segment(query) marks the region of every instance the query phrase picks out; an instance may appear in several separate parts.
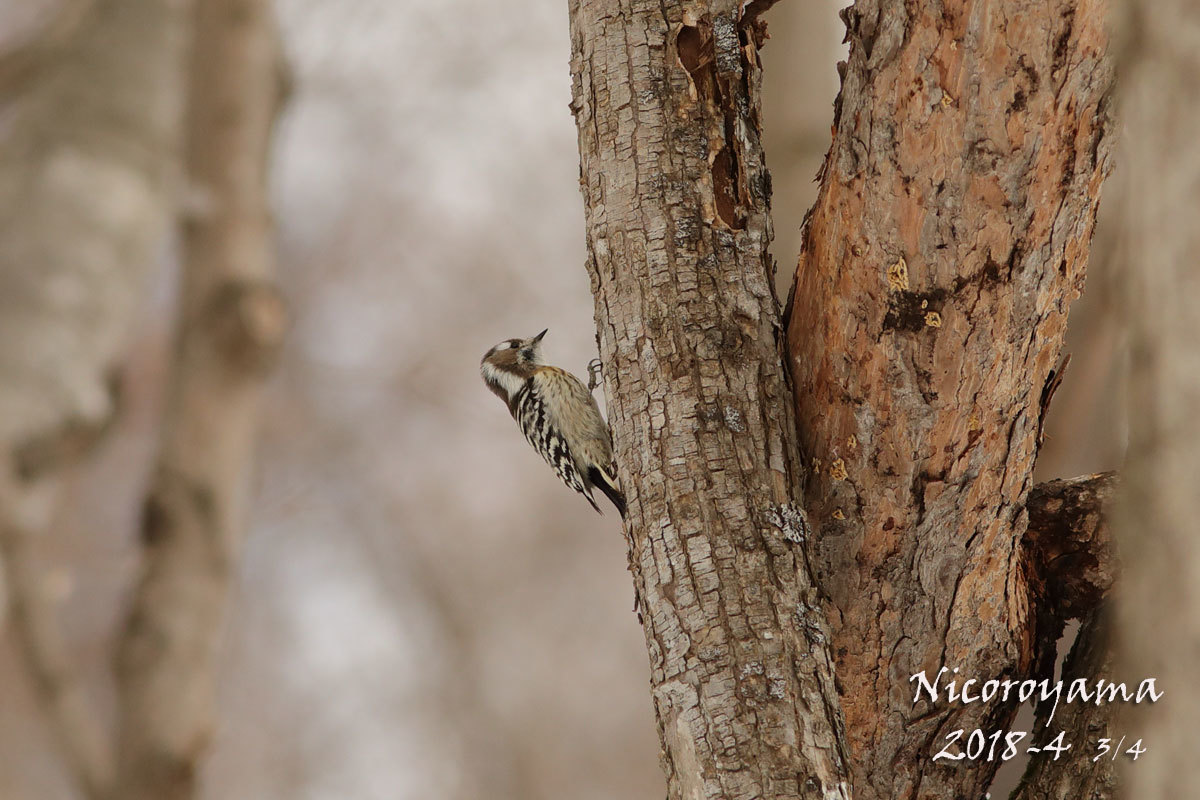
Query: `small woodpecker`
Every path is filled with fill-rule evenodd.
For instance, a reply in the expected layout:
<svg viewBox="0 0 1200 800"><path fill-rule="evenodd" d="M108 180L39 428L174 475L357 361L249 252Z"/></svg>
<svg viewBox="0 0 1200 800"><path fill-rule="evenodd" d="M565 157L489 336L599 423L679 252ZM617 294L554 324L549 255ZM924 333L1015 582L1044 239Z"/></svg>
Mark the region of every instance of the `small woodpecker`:
<svg viewBox="0 0 1200 800"><path fill-rule="evenodd" d="M490 349L481 360L480 372L487 386L504 401L530 445L552 466L560 479L569 487L581 493L599 513L599 508L593 496L593 488L597 488L610 499L624 519L625 499L617 481L609 429L592 395L580 380L566 370L543 364L539 346L547 329L530 339L506 339Z"/></svg>

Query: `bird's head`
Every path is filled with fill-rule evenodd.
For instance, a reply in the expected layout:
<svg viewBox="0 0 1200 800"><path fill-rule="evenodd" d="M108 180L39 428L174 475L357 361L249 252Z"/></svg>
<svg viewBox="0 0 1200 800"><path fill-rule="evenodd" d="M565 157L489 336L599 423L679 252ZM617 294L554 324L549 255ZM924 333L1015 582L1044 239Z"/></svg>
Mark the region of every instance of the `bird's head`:
<svg viewBox="0 0 1200 800"><path fill-rule="evenodd" d="M540 348L540 344L548 329L528 339L510 339L502 341L491 348L484 356L481 361L481 366L489 364L498 369L506 369L512 371L525 371L542 363Z"/></svg>
<svg viewBox="0 0 1200 800"><path fill-rule="evenodd" d="M481 360L480 372L485 382L491 390L511 405L517 393L541 363L540 342L548 330L544 330L535 336L527 339L510 339L502 341L488 350Z"/></svg>

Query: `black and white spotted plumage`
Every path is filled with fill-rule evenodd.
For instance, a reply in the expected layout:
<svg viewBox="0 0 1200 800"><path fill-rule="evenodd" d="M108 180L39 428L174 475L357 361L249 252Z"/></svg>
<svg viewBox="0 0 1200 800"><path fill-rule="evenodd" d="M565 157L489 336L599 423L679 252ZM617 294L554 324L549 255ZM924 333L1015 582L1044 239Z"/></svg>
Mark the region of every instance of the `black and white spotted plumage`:
<svg viewBox="0 0 1200 800"><path fill-rule="evenodd" d="M534 390L534 382L530 379L520 390L516 398L517 412L515 418L526 439L545 459L554 469L559 478L569 487L583 494L595 506L594 501L585 488L567 442L563 436L551 422L552 417L540 393Z"/></svg>
<svg viewBox="0 0 1200 800"><path fill-rule="evenodd" d="M481 375L491 390L504 400L530 445L550 464L564 484L582 494L599 513L592 490L597 488L611 500L623 518L625 511L625 500L617 482L609 430L590 392L576 377L567 371L541 363L539 345L544 332L527 340L507 340L490 349L481 362Z"/></svg>

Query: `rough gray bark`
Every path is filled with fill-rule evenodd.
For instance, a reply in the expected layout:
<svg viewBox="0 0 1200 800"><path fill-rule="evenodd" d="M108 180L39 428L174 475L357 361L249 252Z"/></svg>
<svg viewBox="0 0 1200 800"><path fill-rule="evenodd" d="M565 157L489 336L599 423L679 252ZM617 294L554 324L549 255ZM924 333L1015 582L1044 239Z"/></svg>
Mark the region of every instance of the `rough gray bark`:
<svg viewBox="0 0 1200 800"><path fill-rule="evenodd" d="M1200 516L1196 512L1197 478L1200 473L1200 349L1196 348L1200 319L1200 228L1196 225L1200 198L1200 152L1195 143L1200 125L1200 2L1193 0L1119 3L1115 30L1122 31L1121 104L1126 127L1121 175L1126 193L1124 216L1125 265L1123 287L1132 365L1128 377L1130 437L1114 528L1125 565L1117 625L1123 665L1136 678L1155 677L1166 696L1155 705L1138 707L1127 733L1143 737L1148 751L1135 763L1125 762L1128 797L1194 797L1200 793L1200 761L1196 757L1196 725L1200 715L1200 689L1196 681L1197 643L1200 639Z"/></svg>
<svg viewBox="0 0 1200 800"><path fill-rule="evenodd" d="M274 285L273 228L267 200L267 153L272 124L280 102L280 55L270 0L198 0L189 107L187 162L192 210L185 222L183 283L176 353L170 376L160 449L142 520L143 570L118 645L116 668L120 706L117 789L122 800L170 800L195 796L198 763L212 735L215 707L214 686L222 626L248 511L262 383L279 347L287 323L283 302Z"/></svg>
<svg viewBox="0 0 1200 800"><path fill-rule="evenodd" d="M767 3L750 3L741 16L737 0L702 3L572 0L571 5L573 109L578 127L589 258L609 416L629 507L627 530L651 663L651 684L671 798L836 798L849 796L825 622L806 565L794 426L780 351L778 305L771 285L769 183L759 140L759 25L754 18Z"/></svg>
<svg viewBox="0 0 1200 800"><path fill-rule="evenodd" d="M1034 611L1019 554L1047 381L1058 364L1068 306L1082 286L1101 182L1110 168L1111 122L1104 8L1098 0L953 0L924 4L859 0L846 16L851 50L836 111L834 140L806 232L788 330L801 444L811 471L805 496L815 532L814 566L828 602L857 798L978 797L989 787L997 762L964 766L930 761L952 729L995 731L1010 722L1015 704L914 704L910 676L947 667L980 679L1028 675L1042 666Z"/></svg>
<svg viewBox="0 0 1200 800"><path fill-rule="evenodd" d="M114 412L112 377L151 264L160 251L172 214L182 120L183 80L189 16L187 3L164 0L110 0L95 3L84 26L68 14L49 33L52 43L32 42L28 51L5 57L4 89L20 93L9 110L0 151L0 536L14 632L40 699L49 712L71 770L89 797L102 797L111 776L111 758L103 730L74 675L34 555L36 540L50 528L64 473L104 430Z"/></svg>

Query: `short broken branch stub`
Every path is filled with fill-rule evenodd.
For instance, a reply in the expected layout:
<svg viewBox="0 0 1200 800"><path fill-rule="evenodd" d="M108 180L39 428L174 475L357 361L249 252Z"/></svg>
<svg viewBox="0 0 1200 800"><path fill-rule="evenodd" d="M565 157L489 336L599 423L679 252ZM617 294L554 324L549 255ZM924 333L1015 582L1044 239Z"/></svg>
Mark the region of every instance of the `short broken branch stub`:
<svg viewBox="0 0 1200 800"><path fill-rule="evenodd" d="M249 281L229 281L215 292L206 317L212 327L214 344L231 365L256 375L270 370L276 361L288 327L288 315L285 301L276 287L268 283Z"/></svg>

